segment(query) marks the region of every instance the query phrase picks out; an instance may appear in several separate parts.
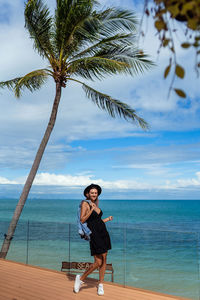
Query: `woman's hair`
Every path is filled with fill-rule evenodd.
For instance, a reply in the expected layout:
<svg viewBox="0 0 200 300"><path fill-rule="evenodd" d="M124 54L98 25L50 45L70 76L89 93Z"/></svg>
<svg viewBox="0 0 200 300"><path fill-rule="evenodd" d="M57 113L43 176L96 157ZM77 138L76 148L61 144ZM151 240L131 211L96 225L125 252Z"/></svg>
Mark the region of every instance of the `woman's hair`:
<svg viewBox="0 0 200 300"><path fill-rule="evenodd" d="M95 201L96 206L99 207L99 200L97 196L97 199Z"/></svg>

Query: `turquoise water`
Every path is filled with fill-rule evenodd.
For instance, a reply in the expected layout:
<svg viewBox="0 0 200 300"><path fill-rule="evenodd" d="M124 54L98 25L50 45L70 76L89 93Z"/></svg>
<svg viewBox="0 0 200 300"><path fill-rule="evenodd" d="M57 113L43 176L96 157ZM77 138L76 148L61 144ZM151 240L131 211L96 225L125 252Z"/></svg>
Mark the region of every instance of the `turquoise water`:
<svg viewBox="0 0 200 300"><path fill-rule="evenodd" d="M141 226L147 228L163 229L185 231L200 231L200 201L192 200L187 201L173 200L159 200L146 200L148 201L140 200L100 200L100 206L104 213L104 217L111 215L114 217L113 222L118 223L129 223ZM59 222L76 223L76 217L77 207L80 201L81 200L40 200L28 200L21 216L21 220L26 220L50 222ZM7 199L7 200L0 199L0 220L10 220L18 200Z"/></svg>
<svg viewBox="0 0 200 300"><path fill-rule="evenodd" d="M108 256L108 262L112 262L114 267L114 281L123 284L189 298L194 299L200 299L199 294L199 248L200 216L200 201L158 201L104 200L100 200L100 206L104 213L103 218L113 214L113 222L106 223L111 236L112 248ZM77 233L76 216L79 200L37 200L27 201L10 248L8 258L55 269L60 269L62 260L77 261L91 261L88 243L80 239ZM9 199L0 199L0 241L3 240L3 235L12 216L17 200ZM108 274L105 280L110 280Z"/></svg>

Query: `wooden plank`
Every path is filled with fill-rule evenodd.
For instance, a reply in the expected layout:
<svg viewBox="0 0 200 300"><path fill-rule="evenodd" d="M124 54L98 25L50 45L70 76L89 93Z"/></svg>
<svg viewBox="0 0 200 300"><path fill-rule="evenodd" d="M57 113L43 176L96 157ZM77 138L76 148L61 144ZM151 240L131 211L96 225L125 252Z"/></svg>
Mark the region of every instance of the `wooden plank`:
<svg viewBox="0 0 200 300"><path fill-rule="evenodd" d="M97 280L89 278L81 289L78 295L73 292L74 276L70 275L66 276L64 273L57 271L34 266L29 266L22 263L18 263L1 259L0 260L0 300L65 300L63 299L72 300L77 300L99 299L97 292ZM184 299L180 297L175 297L134 288L125 288L121 285L105 282L104 287L106 299L122 300L161 300Z"/></svg>

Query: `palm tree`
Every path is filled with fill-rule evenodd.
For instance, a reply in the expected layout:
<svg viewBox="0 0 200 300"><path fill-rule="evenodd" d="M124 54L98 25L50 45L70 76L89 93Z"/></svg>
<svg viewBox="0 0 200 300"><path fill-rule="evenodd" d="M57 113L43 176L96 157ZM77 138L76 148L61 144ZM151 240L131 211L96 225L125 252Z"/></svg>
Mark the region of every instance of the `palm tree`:
<svg viewBox="0 0 200 300"><path fill-rule="evenodd" d="M32 92L40 88L46 81L49 76L53 78L56 86L56 91L51 114L50 119L24 187L3 243L0 254L0 258L6 258L20 215L24 206L41 161L44 151L49 139L55 123L62 90L72 81L81 84L87 96L101 109L105 110L113 117L119 116L127 120L135 122L144 129L148 127L147 123L136 114L135 110L126 104L103 93L96 90L80 80L81 77L87 80L102 79L107 75L120 74L127 74L134 75L150 68L153 64L144 54L137 49L136 45L136 27L137 23L134 13L123 9L118 9L113 7L102 10L96 0L57 0L54 18L50 15L50 11L42 0L28 0L25 5L25 27L28 31L31 39L33 39L34 47L42 57L48 61L49 66L44 69L39 69L17 78L0 83L1 88L7 87L13 91L16 97L20 97L22 90L26 88Z"/></svg>

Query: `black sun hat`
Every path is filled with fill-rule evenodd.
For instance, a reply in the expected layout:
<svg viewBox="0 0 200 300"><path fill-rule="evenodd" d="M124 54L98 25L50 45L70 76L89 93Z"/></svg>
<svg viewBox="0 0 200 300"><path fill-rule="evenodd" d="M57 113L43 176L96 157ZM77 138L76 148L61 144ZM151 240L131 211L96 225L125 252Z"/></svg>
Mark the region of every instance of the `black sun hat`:
<svg viewBox="0 0 200 300"><path fill-rule="evenodd" d="M98 193L98 195L100 195L102 191L101 187L99 185L95 184L92 183L92 184L86 187L84 191L84 196L87 197L86 194L89 193L90 190L93 189L97 189Z"/></svg>

